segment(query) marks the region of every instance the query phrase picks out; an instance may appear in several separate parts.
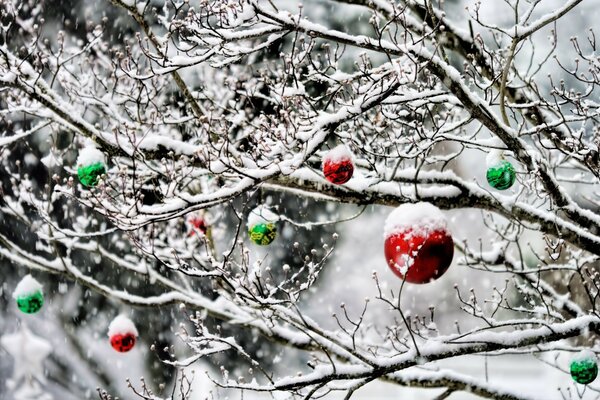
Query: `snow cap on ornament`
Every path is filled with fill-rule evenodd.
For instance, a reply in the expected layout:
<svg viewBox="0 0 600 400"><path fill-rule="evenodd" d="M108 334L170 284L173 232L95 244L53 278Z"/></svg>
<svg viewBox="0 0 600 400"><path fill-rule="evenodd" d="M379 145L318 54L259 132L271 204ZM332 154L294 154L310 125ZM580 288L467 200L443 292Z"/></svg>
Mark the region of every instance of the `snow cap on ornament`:
<svg viewBox="0 0 600 400"><path fill-rule="evenodd" d="M323 157L322 166L323 174L328 181L334 184L340 185L349 181L353 175L354 169L353 158L352 154L345 145L341 144L331 150Z"/></svg>
<svg viewBox="0 0 600 400"><path fill-rule="evenodd" d="M261 205L252 210L249 215L247 223L248 231L251 241L258 245L268 245L275 240L277 233L277 227L276 223L280 219L278 215L271 211L268 207Z"/></svg>
<svg viewBox="0 0 600 400"><path fill-rule="evenodd" d="M570 367L570 372L571 376L575 382L586 385L594 381L598 374L597 356L592 351L584 350L575 355L571 360Z"/></svg>
<svg viewBox="0 0 600 400"><path fill-rule="evenodd" d="M13 293L13 298L16 300L17 306L23 313L30 314L37 313L42 308L44 301L42 290L42 285L28 273L17 285Z"/></svg>
<svg viewBox="0 0 600 400"><path fill-rule="evenodd" d="M490 186L498 190L505 190L511 187L514 183L516 179L516 172L512 164L504 158L503 152L498 150L492 150L486 158L487 169L486 178Z"/></svg>
<svg viewBox="0 0 600 400"><path fill-rule="evenodd" d="M77 171L80 182L86 187L93 187L97 185L100 176L106 173L106 163L104 153L91 145L80 150L77 162Z"/></svg>
<svg viewBox="0 0 600 400"><path fill-rule="evenodd" d="M400 205L387 218L384 230L384 249L385 257L389 267L396 275L410 283L423 284L437 279L447 271L453 259L454 247L452 236L448 230L446 218L439 208L429 203L422 202L414 204L408 203Z"/></svg>
<svg viewBox="0 0 600 400"><path fill-rule="evenodd" d="M133 348L136 342L138 336L138 332L133 322L127 317L123 315L119 315L113 319L108 328L108 335L112 347L119 352L127 352Z"/></svg>

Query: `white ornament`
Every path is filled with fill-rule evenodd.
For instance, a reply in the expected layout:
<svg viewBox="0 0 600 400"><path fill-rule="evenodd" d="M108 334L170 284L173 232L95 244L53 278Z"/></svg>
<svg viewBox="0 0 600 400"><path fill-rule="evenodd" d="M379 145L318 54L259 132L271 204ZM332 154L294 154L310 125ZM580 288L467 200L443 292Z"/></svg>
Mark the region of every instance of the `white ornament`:
<svg viewBox="0 0 600 400"><path fill-rule="evenodd" d="M15 333L3 335L0 339L0 345L14 358L14 370L12 378L7 381L7 387L14 391L14 400L52 400L52 396L44 392L40 384L46 384L44 373L43 361L52 353L52 345L44 339L36 336L23 324L21 330Z"/></svg>

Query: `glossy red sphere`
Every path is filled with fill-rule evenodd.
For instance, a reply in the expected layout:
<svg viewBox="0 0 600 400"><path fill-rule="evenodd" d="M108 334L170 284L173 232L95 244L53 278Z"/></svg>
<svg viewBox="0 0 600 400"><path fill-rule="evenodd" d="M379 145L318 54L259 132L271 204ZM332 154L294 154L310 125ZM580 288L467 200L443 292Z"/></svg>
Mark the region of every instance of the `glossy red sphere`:
<svg viewBox="0 0 600 400"><path fill-rule="evenodd" d="M116 334L110 337L110 341L111 345L116 351L121 352L127 352L131 350L134 346L136 342L136 336L130 333L125 334Z"/></svg>
<svg viewBox="0 0 600 400"><path fill-rule="evenodd" d="M345 183L349 181L352 176L354 171L354 167L351 158L343 158L333 161L328 159L324 160L323 165L323 172L326 179L331 183L340 185Z"/></svg>
<svg viewBox="0 0 600 400"><path fill-rule="evenodd" d="M202 232L202 234L206 234L208 228L206 222L203 217L199 216L194 216L189 219L190 229L188 236L192 236L193 235L198 231Z"/></svg>
<svg viewBox="0 0 600 400"><path fill-rule="evenodd" d="M453 239L446 230L436 230L427 234L421 233L415 234L411 229L401 233L397 233L390 236L385 240L384 249L386 260L390 268L396 275L410 283L422 284L427 283L440 277L446 272L452 262L454 250Z"/></svg>

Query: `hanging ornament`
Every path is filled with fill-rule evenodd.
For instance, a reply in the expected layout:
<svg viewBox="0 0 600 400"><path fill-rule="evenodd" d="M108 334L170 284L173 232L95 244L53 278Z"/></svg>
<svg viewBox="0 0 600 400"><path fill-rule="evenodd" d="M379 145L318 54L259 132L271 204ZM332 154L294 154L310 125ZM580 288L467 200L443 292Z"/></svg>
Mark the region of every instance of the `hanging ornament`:
<svg viewBox="0 0 600 400"><path fill-rule="evenodd" d="M322 165L323 174L328 181L334 184L340 185L349 181L353 175L354 167L352 159L352 155L345 145L339 145L328 152L323 158Z"/></svg>
<svg viewBox="0 0 600 400"><path fill-rule="evenodd" d="M129 352L134 346L138 336L138 332L134 324L130 319L123 315L118 315L110 324L108 330L108 335L110 339L111 346L118 352Z"/></svg>
<svg viewBox="0 0 600 400"><path fill-rule="evenodd" d="M251 241L258 245L268 245L275 240L277 233L277 228L276 224L279 219L279 216L271 211L266 207L261 205L252 210L249 215L247 225L249 234Z"/></svg>
<svg viewBox="0 0 600 400"><path fill-rule="evenodd" d="M92 187L97 186L100 176L106 173L106 163L104 154L99 150L92 146L81 149L77 161L77 171L80 182L86 187Z"/></svg>
<svg viewBox="0 0 600 400"><path fill-rule="evenodd" d="M19 310L27 314L33 314L38 312L42 307L44 303L44 297L42 291L42 285L30 275L26 275L17 285L13 293L13 297L16 301Z"/></svg>
<svg viewBox="0 0 600 400"><path fill-rule="evenodd" d="M208 228L204 215L200 214L193 214L187 218L188 226L189 231L188 236L192 236L199 232L203 234L201 235L206 235Z"/></svg>
<svg viewBox="0 0 600 400"><path fill-rule="evenodd" d="M595 354L587 349L577 354L571 359L570 370L571 376L575 382L586 385L594 381L598 374L597 358Z"/></svg>
<svg viewBox="0 0 600 400"><path fill-rule="evenodd" d="M23 322L20 330L14 333L6 334L0 337L0 344L5 350L14 360L14 371L12 377L3 382L10 391L12 391L14 400L52 400L53 396L50 395L45 388L47 382L44 365L44 361L52 352L52 344L42 338L37 336L30 331Z"/></svg>
<svg viewBox="0 0 600 400"><path fill-rule="evenodd" d="M444 274L452 262L454 250L452 237L448 231L445 217L439 209L430 203L421 202L414 204L402 204L391 213L386 220L384 238L385 238L384 251L388 265L395 274L408 282L419 284L427 283L438 278Z"/></svg>
<svg viewBox="0 0 600 400"><path fill-rule="evenodd" d="M512 164L505 159L501 151L493 150L486 159L487 169L486 177L490 186L498 190L505 190L511 187L514 183L516 179L516 173Z"/></svg>

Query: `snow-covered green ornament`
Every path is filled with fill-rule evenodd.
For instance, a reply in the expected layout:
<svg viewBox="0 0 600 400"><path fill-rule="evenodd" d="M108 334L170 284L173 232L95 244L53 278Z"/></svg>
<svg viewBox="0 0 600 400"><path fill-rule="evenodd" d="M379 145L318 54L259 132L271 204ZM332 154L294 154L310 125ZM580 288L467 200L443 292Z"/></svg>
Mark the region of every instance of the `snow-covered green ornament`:
<svg viewBox="0 0 600 400"><path fill-rule="evenodd" d="M505 190L511 187L514 183L516 179L516 173L512 164L503 157L502 152L496 151L492 151L486 159L487 165L487 170L486 177L489 185L498 190Z"/></svg>
<svg viewBox="0 0 600 400"><path fill-rule="evenodd" d="M276 224L279 219L279 216L271 211L266 206L260 206L252 210L248 218L248 231L251 241L258 245L268 245L275 240L277 233L277 226Z"/></svg>
<svg viewBox="0 0 600 400"><path fill-rule="evenodd" d="M106 173L106 165L104 153L93 147L86 147L80 151L77 161L77 171L80 182L86 187L92 187L97 186L100 176Z"/></svg>
<svg viewBox="0 0 600 400"><path fill-rule="evenodd" d="M13 297L16 301L19 310L27 314L33 314L38 312L42 307L44 303L44 297L42 291L42 285L30 275L26 275L18 284L13 293Z"/></svg>
<svg viewBox="0 0 600 400"><path fill-rule="evenodd" d="M597 358L595 354L587 349L577 354L571 359L570 370L570 374L575 382L586 385L595 380L598 374L598 369Z"/></svg>

